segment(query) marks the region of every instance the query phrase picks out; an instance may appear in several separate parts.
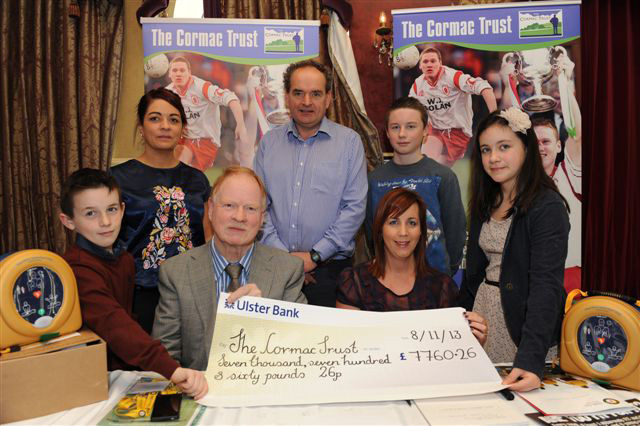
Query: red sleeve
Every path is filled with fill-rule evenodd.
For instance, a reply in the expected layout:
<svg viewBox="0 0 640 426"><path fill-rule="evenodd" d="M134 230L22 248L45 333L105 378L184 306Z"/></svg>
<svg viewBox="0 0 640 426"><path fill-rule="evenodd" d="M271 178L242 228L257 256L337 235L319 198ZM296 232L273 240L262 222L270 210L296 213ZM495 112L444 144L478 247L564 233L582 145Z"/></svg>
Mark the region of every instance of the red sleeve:
<svg viewBox="0 0 640 426"><path fill-rule="evenodd" d="M202 87L202 96L203 94L204 98L209 99L208 92L209 88L213 85L210 82L206 81L205 81Z"/></svg>
<svg viewBox="0 0 640 426"><path fill-rule="evenodd" d="M454 76L453 79L454 85L460 90L462 90L460 86L460 78L462 77L463 73L460 71L456 71Z"/></svg>
<svg viewBox="0 0 640 426"><path fill-rule="evenodd" d="M105 340L110 350L125 362L140 369L158 372L169 379L179 364L172 359L160 342L151 338L129 314L116 298L113 290L107 283L108 277L103 277L101 271L84 262L75 262L69 261L76 277L83 321L88 327ZM133 285L133 274L129 282L114 283L114 285Z"/></svg>

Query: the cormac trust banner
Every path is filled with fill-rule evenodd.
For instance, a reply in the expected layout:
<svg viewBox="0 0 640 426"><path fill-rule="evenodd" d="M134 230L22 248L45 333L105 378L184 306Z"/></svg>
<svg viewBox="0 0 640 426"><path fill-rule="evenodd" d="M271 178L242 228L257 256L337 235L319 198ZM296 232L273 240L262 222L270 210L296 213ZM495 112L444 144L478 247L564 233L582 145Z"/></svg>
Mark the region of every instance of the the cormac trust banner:
<svg viewBox="0 0 640 426"><path fill-rule="evenodd" d="M533 121L544 169L555 180L560 192L569 203L571 228L565 270L565 287L567 291L580 286L581 266L582 156L581 119L577 90L580 73L580 1L554 2L537 1L483 5L393 10L395 97L410 96L417 98L424 105L429 117L429 131L422 148L424 154L442 164L451 167L458 177L465 203L468 198L467 189L473 140L478 122L493 109L516 106L527 112ZM426 200L437 194L437 189L423 185L415 188ZM380 188L371 188L374 202L388 184L398 186L398 182L379 182ZM439 235L439 211L433 211L434 222L428 225L435 236ZM434 238L429 245L438 245L438 238Z"/></svg>
<svg viewBox="0 0 640 426"><path fill-rule="evenodd" d="M314 21L142 18L145 64L145 90L164 86L180 95L188 120L186 132L176 152L181 161L204 171L214 167L222 168L235 163L251 167L256 146L261 136L273 126L287 122L289 117L284 101L282 74L288 64L317 57L319 53L319 21Z"/></svg>

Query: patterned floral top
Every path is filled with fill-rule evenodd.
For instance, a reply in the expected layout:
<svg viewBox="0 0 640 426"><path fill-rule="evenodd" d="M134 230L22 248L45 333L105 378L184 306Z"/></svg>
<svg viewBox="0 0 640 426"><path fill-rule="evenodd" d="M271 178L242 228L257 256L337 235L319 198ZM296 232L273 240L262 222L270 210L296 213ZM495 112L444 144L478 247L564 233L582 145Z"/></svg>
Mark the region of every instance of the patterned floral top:
<svg viewBox="0 0 640 426"><path fill-rule="evenodd" d="M147 287L157 287L158 266L167 258L186 251L205 242L203 226L204 206L210 194L210 186L207 178L201 171L181 163L173 168L165 169L150 167L136 160L130 160L112 168L111 172L121 187L125 208L120 237L134 257L136 266L136 285Z"/></svg>
<svg viewBox="0 0 640 426"><path fill-rule="evenodd" d="M429 275L417 278L411 291L403 295L397 295L381 283L378 279L373 276L369 270L371 261L351 268L347 268L343 271L338 283L337 294L337 300L344 304L353 306L365 311L386 311L417 310L443 308L455 306L458 290L453 280L446 274L436 271Z"/></svg>

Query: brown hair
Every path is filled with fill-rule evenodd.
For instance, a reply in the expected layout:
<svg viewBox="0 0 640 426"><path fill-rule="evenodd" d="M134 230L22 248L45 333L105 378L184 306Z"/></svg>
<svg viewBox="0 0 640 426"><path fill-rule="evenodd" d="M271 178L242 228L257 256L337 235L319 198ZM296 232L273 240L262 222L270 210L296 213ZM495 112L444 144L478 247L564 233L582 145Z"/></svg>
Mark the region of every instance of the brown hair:
<svg viewBox="0 0 640 426"><path fill-rule="evenodd" d="M266 188L261 178L251 169L246 167L234 165L226 167L223 172L216 180L213 185L210 198L213 201L219 190L223 182L230 177L236 175L246 175L254 179L258 185L262 194L262 205L263 209L266 209L266 199L267 197Z"/></svg>
<svg viewBox="0 0 640 426"><path fill-rule="evenodd" d="M332 76L329 70L325 65L315 61L311 60L304 60L306 61L297 62L290 64L285 71L283 75L283 81L286 94L289 93L291 88L291 79L294 72L299 69L303 68L310 67L314 68L323 74L325 78L325 92L327 93L331 91L332 87Z"/></svg>
<svg viewBox="0 0 640 426"><path fill-rule="evenodd" d="M90 168L81 168L70 175L65 181L62 187L60 201L61 212L70 218L74 218L74 196L83 191L90 189L107 188L109 192L116 191L118 195L120 204L122 201L122 196L120 188L115 178L104 171Z"/></svg>
<svg viewBox="0 0 640 426"><path fill-rule="evenodd" d="M144 122L144 117L151 103L157 99L165 101L178 110L183 127L188 124L187 117L180 97L172 91L165 88L156 88L145 93L140 99L137 108L138 125L142 126Z"/></svg>
<svg viewBox="0 0 640 426"><path fill-rule="evenodd" d="M433 271L428 264L425 253L427 238L426 211L427 207L420 195L413 191L403 188L395 188L385 194L379 203L374 216L373 225L373 237L375 258L370 267L370 271L375 277L379 278L384 277L385 273L386 255L383 237L383 226L389 218L396 218L401 215L416 203L419 211L420 237L413 254L415 259L416 269L416 275L420 277L425 276Z"/></svg>
<svg viewBox="0 0 640 426"><path fill-rule="evenodd" d="M503 196L500 184L496 182L487 174L482 163L482 156L479 143L481 135L492 126L500 126L511 130L508 121L500 115L501 110L496 110L488 115L479 123L473 143L473 149L471 159L469 217L479 217L482 223L490 220L492 212L500 206L503 200ZM569 206L565 199L559 192L552 178L547 175L543 168L536 135L532 125L525 134L519 131L513 132L523 145L525 152L525 159L517 175L515 188L516 192L512 207L506 212L505 218L511 217L515 212L519 215L525 214L532 206L535 199L539 192L546 188L559 194L569 211Z"/></svg>
<svg viewBox="0 0 640 426"><path fill-rule="evenodd" d="M385 116L385 128L388 128L389 122L389 118L392 111L399 109L412 109L418 111L420 114L423 125L426 129L428 122L428 117L426 109L422 103L415 98L404 96L406 97L401 97L395 100L391 105Z"/></svg>

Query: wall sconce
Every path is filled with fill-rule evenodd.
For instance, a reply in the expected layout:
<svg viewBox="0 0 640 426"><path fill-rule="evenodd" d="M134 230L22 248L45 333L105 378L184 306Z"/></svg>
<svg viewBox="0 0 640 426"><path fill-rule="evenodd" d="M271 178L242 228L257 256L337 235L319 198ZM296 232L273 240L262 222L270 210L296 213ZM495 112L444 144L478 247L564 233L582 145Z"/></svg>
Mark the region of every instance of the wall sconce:
<svg viewBox="0 0 640 426"><path fill-rule="evenodd" d="M392 56L393 48L392 44L393 40L392 35L392 29L387 26L385 13L384 11L380 13L379 26L375 31L373 47L377 50L378 54L379 63L382 64L383 57L387 56L387 65L392 66Z"/></svg>

